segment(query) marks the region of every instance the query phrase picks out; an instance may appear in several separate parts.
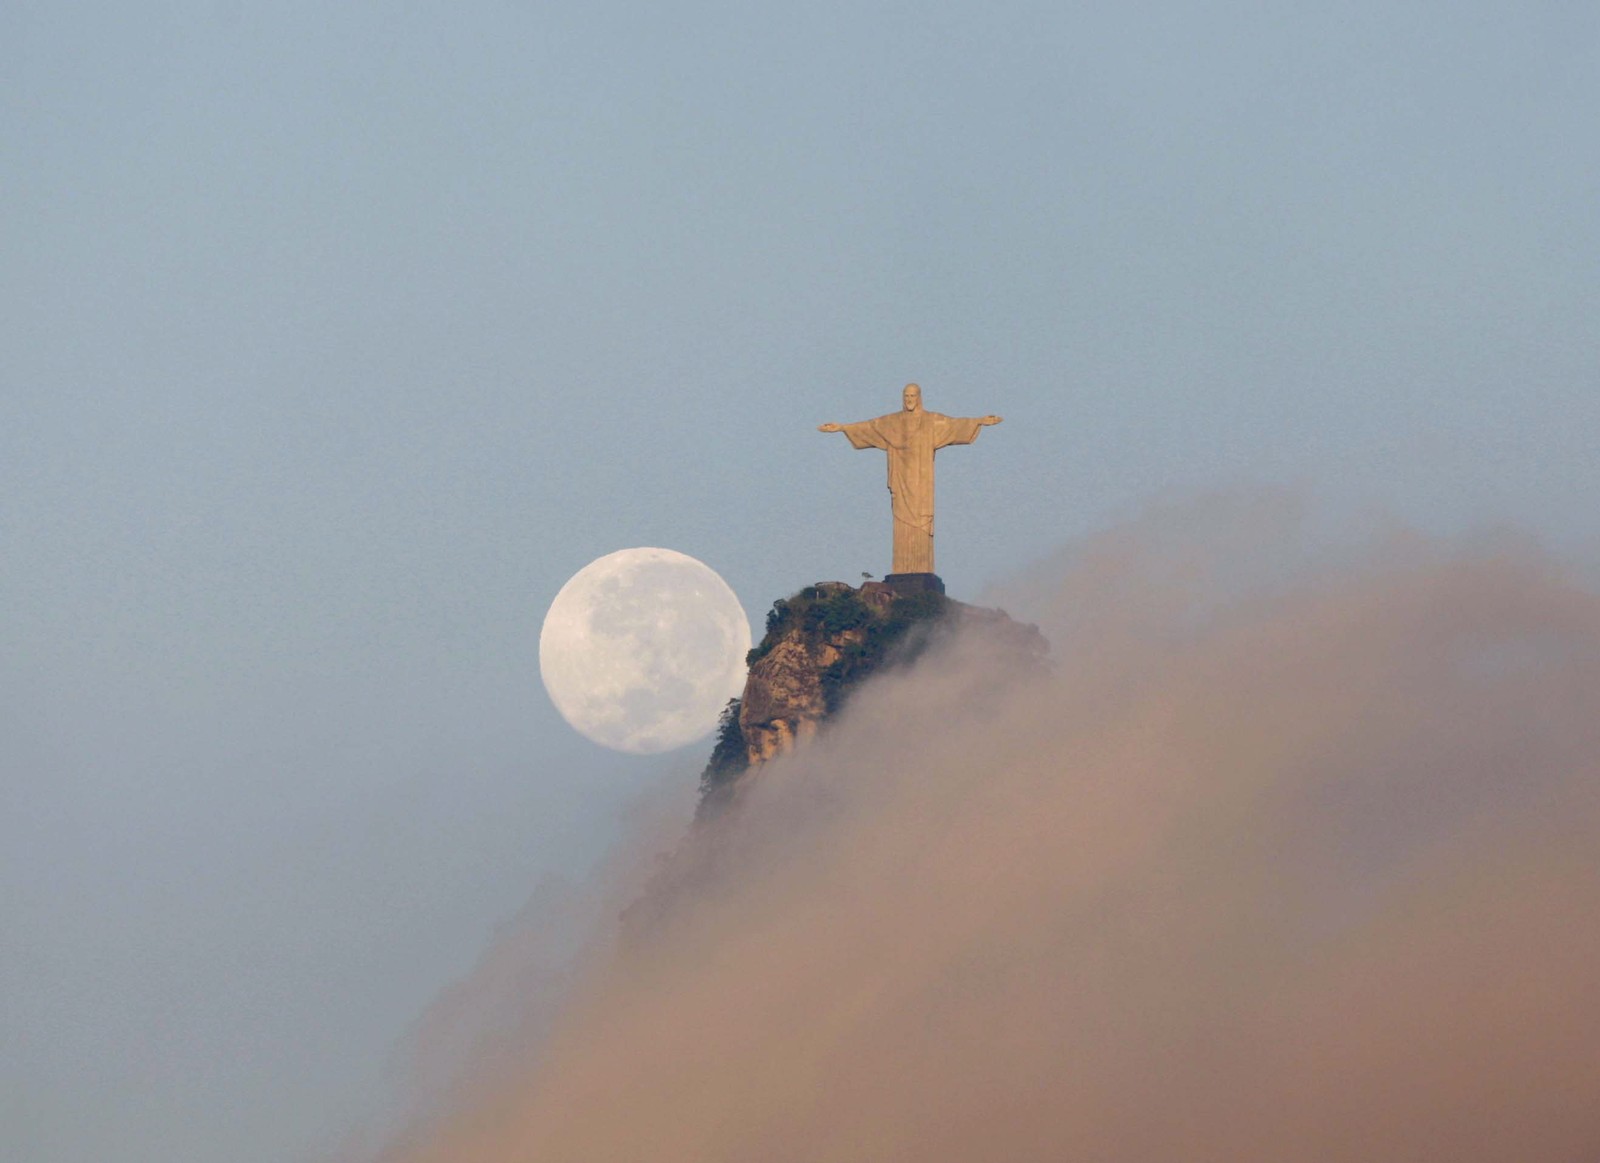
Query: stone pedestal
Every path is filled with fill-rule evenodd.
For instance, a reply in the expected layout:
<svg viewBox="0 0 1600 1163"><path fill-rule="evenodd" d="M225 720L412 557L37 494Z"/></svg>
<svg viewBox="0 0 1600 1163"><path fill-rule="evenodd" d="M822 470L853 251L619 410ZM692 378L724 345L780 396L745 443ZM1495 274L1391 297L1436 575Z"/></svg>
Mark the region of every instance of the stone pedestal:
<svg viewBox="0 0 1600 1163"><path fill-rule="evenodd" d="M886 575L883 579L883 584L896 593L903 595L928 592L935 592L941 595L945 594L945 587L941 578L935 573L903 573Z"/></svg>

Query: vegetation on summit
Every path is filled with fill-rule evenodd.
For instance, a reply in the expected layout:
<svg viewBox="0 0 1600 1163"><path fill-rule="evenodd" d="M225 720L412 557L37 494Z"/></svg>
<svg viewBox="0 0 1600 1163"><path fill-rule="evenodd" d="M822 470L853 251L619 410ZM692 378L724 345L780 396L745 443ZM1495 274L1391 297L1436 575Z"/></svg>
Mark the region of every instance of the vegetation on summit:
<svg viewBox="0 0 1600 1163"><path fill-rule="evenodd" d="M931 640L930 629L946 617L957 603L936 592L895 595L885 603L869 602L860 591L843 584L810 585L790 597L775 601L767 616L765 633L760 643L747 654L747 664L754 669L784 639L797 639L810 657L822 657L829 646L837 656L817 674L823 701L823 722L843 708L850 694L871 675L888 667L908 664L923 654ZM731 699L720 716L716 745L699 782L703 804L731 786L749 766L748 750L740 721L741 699Z"/></svg>

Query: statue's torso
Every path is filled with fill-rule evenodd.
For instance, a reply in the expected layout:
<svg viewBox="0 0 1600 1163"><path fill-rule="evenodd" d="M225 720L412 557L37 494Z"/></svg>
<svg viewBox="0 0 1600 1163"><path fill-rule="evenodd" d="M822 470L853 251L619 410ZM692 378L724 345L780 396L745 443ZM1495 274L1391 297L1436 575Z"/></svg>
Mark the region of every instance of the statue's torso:
<svg viewBox="0 0 1600 1163"><path fill-rule="evenodd" d="M902 410L879 417L874 423L892 451L908 455L919 460L926 457L930 470L934 451L938 414L925 411L907 412Z"/></svg>

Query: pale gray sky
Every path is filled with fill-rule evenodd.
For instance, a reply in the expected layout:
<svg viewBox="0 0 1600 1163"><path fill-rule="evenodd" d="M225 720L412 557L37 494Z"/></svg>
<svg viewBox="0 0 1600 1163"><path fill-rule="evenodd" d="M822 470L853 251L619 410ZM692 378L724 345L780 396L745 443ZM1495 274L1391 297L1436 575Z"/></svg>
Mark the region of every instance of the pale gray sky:
<svg viewBox="0 0 1600 1163"><path fill-rule="evenodd" d="M1513 523L1571 547L1595 543L1600 482L1600 10L1586 0L1514 3L674 4L10 3L0 14L0 928L0 1156L39 1163L306 1159L375 1109L405 1029L546 875L579 875L605 849L621 807L643 791L694 777L703 749L649 760L603 753L565 728L545 700L535 669L539 619L561 582L592 558L627 545L660 545L697 556L727 577L753 616L800 584L888 567L882 463L813 428L890 411L907 379L941 412L1004 415L1008 423L940 459L940 573L964 597L1153 498L1244 482L1294 483L1333 508L1377 506L1434 529Z"/></svg>

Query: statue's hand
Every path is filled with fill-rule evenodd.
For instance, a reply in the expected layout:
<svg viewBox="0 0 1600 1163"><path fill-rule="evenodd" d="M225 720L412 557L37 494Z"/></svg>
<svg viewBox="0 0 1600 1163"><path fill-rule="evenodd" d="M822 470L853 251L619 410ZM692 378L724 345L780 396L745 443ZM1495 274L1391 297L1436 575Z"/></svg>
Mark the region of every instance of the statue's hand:
<svg viewBox="0 0 1600 1163"><path fill-rule="evenodd" d="M842 425L837 423L829 422L819 426L818 431L826 433L830 433L842 431Z"/></svg>
<svg viewBox="0 0 1600 1163"><path fill-rule="evenodd" d="M980 425L987 426L997 425L1002 422L1003 418L996 415L989 415L982 417L979 421Z"/></svg>

